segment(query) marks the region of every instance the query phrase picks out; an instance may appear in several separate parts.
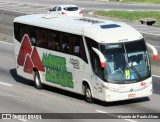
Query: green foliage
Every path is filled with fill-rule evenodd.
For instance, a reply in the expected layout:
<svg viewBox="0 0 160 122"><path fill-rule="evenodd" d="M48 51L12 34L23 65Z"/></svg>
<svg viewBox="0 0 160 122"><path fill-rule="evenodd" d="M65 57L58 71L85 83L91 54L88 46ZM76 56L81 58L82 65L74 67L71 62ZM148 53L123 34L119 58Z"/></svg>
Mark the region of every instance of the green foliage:
<svg viewBox="0 0 160 122"><path fill-rule="evenodd" d="M141 19L147 18L151 18L156 19L156 23L154 24L160 25L160 12L158 11L118 11L114 10L112 11L96 11L95 14L101 16L103 16L111 18L115 18L127 21L135 21Z"/></svg>
<svg viewBox="0 0 160 122"><path fill-rule="evenodd" d="M131 2L144 3L151 3L160 4L160 0L122 0L122 2Z"/></svg>

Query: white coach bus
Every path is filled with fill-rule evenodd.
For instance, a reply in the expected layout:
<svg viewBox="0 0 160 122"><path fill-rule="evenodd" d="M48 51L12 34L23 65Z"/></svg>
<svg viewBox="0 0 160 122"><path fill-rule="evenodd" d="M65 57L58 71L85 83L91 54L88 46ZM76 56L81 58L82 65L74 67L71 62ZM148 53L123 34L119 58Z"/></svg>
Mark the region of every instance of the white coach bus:
<svg viewBox="0 0 160 122"><path fill-rule="evenodd" d="M17 74L28 79L34 80L36 88L41 89L44 84L59 88L84 95L86 101L90 103L93 102L93 98L108 102L147 97L152 94L152 87L151 66L145 41L142 35L136 30L125 23L109 21L100 20L92 18L80 17L82 18L70 17L56 17L52 15L37 14L35 15L27 15L15 18L14 21L14 40Z"/></svg>

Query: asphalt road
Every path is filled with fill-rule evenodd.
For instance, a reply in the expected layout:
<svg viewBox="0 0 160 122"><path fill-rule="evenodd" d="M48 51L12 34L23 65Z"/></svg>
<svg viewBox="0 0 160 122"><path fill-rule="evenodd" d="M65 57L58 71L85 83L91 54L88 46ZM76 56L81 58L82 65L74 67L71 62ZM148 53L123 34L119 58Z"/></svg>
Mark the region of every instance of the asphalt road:
<svg viewBox="0 0 160 122"><path fill-rule="evenodd" d="M37 6L37 5L49 7L47 6L53 6L57 4L75 4L82 8L93 9L101 9L105 10L107 9L111 10L109 9L124 10L157 10L155 11L160 10L160 6L158 5L146 5L142 4L144 5L130 4L124 4L112 2L111 3L109 2L99 2L99 0L95 1L97 0L60 0L62 1L58 0L33 0L35 1L27 0L23 1L19 0L10 0L4 1L6 0L0 0L0 2L5 2L9 3L14 6L13 4L16 3L21 5L23 3L27 5L27 4L29 5L33 5Z"/></svg>

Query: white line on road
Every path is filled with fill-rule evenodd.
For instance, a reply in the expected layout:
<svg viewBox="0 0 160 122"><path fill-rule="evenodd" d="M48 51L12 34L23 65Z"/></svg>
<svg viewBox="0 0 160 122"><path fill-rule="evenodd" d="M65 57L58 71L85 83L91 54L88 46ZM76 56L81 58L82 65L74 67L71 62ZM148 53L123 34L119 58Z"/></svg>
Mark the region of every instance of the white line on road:
<svg viewBox="0 0 160 122"><path fill-rule="evenodd" d="M9 95L2 93L0 93L0 96L7 97L19 98L23 98L20 96L13 95L7 94Z"/></svg>
<svg viewBox="0 0 160 122"><path fill-rule="evenodd" d="M150 32L146 32L138 31L141 33L150 35L159 36L160 36L160 34L155 34Z"/></svg>
<svg viewBox="0 0 160 122"><path fill-rule="evenodd" d="M9 45L13 45L13 43L6 42L2 41L0 41L0 43L8 44Z"/></svg>
<svg viewBox="0 0 160 122"><path fill-rule="evenodd" d="M96 112L101 113L109 113L104 111L99 110L96 110Z"/></svg>
<svg viewBox="0 0 160 122"><path fill-rule="evenodd" d="M139 122L131 119L130 119L122 119L127 121L130 122ZM109 112L98 110L96 110L96 112L101 113L107 113ZM111 114L110 115L115 117L117 117Z"/></svg>
<svg viewBox="0 0 160 122"><path fill-rule="evenodd" d="M4 3L0 3L0 5L10 4L5 2Z"/></svg>
<svg viewBox="0 0 160 122"><path fill-rule="evenodd" d="M130 122L139 122L137 121L130 119L123 119Z"/></svg>
<svg viewBox="0 0 160 122"><path fill-rule="evenodd" d="M11 7L18 7L16 6L20 7L23 7L25 9L33 7L34 6L29 6L26 4L14 4L16 5L11 5Z"/></svg>
<svg viewBox="0 0 160 122"><path fill-rule="evenodd" d="M42 9L46 9L49 10L51 7L47 6L49 7L40 8Z"/></svg>
<svg viewBox="0 0 160 122"><path fill-rule="evenodd" d="M156 75L151 75L154 77L160 78L160 76Z"/></svg>
<svg viewBox="0 0 160 122"><path fill-rule="evenodd" d="M14 4L10 5L10 7L15 7L23 5L24 4Z"/></svg>
<svg viewBox="0 0 160 122"><path fill-rule="evenodd" d="M1 85L10 86L10 87L14 85L12 85L7 83L1 82L0 83Z"/></svg>

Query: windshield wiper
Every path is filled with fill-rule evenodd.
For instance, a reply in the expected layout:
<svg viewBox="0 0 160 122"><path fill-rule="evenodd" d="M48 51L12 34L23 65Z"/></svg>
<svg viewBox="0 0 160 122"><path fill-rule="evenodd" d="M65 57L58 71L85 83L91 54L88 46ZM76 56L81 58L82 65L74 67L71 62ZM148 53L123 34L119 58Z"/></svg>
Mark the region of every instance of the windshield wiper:
<svg viewBox="0 0 160 122"><path fill-rule="evenodd" d="M142 80L142 78L138 71L137 71L133 65L132 63L131 66L131 67L129 65L127 53L126 48L124 43L125 55L126 53L125 58L125 60L127 64L127 68L129 69L132 68L136 75L138 76L139 80Z"/></svg>
<svg viewBox="0 0 160 122"><path fill-rule="evenodd" d="M138 71L136 69L132 64L130 68L132 68L136 75L138 76L139 80L142 80L142 78ZM129 69L129 64L128 67Z"/></svg>

